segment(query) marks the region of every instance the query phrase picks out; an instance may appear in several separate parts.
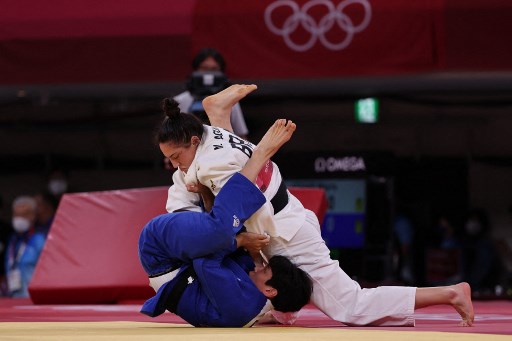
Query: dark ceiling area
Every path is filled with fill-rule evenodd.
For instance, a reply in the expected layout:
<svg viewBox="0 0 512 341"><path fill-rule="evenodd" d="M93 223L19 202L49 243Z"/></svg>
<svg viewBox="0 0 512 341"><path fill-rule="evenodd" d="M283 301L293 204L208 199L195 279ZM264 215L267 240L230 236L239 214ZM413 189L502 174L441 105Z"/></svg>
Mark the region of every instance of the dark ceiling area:
<svg viewBox="0 0 512 341"><path fill-rule="evenodd" d="M242 101L245 117L250 130L250 140L257 141L269 125L278 117L285 117L296 121L299 127L296 136L285 149L291 151L325 150L342 152L366 150L383 150L402 156L468 157L506 159L512 156L508 133L512 103L512 73L460 73L456 74L430 74L390 77L282 80L236 80L236 82L257 84L259 88ZM159 104L164 97L177 94L183 89L182 83L177 82L135 84L82 84L62 86L5 86L0 89L0 153L4 172L27 170L34 166L49 168L60 162L72 163L78 168L125 167L159 167L160 155L152 140L152 133L161 118ZM373 124L357 124L354 118L354 100L367 97L379 98L380 104L379 122Z"/></svg>

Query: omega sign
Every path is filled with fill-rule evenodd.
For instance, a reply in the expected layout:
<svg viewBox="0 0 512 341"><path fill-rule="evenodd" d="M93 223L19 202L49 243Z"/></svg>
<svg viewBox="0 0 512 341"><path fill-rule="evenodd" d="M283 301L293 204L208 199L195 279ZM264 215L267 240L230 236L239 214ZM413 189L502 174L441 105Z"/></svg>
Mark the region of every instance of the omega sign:
<svg viewBox="0 0 512 341"><path fill-rule="evenodd" d="M365 171L366 169L365 163L362 157L347 156L342 158L328 157L329 158L320 157L316 158L314 164L316 173L333 172L337 172L339 171L344 172L348 172Z"/></svg>

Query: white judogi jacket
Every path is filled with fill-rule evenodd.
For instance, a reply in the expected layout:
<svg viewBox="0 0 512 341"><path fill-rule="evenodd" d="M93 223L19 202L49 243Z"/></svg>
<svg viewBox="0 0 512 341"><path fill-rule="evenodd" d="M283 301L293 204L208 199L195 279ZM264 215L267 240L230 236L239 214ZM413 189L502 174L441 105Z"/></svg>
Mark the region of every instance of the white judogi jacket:
<svg viewBox="0 0 512 341"><path fill-rule="evenodd" d="M178 169L173 175L173 185L169 188L166 208L169 213L179 209L195 211L200 211L198 194L188 192L185 183L200 183L210 188L213 194L217 195L226 182L235 172L239 172L252 154L255 145L236 136L223 129L204 125L205 130L193 161L186 174ZM276 193L282 181L282 177L276 164L270 161L260 173L257 184L267 200L266 204L244 223L248 231L262 234L267 233L272 237L280 237L288 241L294 236L305 220L305 212L304 208L298 199L288 192L289 202L281 211L274 215L274 209L270 201Z"/></svg>

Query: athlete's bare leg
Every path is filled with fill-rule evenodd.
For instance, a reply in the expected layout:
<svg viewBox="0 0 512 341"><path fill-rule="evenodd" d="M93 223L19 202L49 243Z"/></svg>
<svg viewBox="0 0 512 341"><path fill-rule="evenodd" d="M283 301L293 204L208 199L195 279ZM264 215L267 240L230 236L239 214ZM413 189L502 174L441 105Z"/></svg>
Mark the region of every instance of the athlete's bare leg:
<svg viewBox="0 0 512 341"><path fill-rule="evenodd" d="M211 125L225 129L231 132L233 132L230 119L231 115L232 107L249 93L257 89L257 86L253 84L247 85L235 84L214 95L209 96L204 99L202 103Z"/></svg>
<svg viewBox="0 0 512 341"><path fill-rule="evenodd" d="M282 119L278 119L265 134L262 138L253 152L253 154L240 173L248 178L250 181L255 182L258 174L262 168L266 163L280 148L285 143L290 139L296 128L296 125L290 120Z"/></svg>
<svg viewBox="0 0 512 341"><path fill-rule="evenodd" d="M462 318L461 325L464 326L472 326L474 319L474 312L471 297L471 290L469 284L465 282L454 285L440 287L416 288L415 309L423 308L428 306L446 304L453 306Z"/></svg>

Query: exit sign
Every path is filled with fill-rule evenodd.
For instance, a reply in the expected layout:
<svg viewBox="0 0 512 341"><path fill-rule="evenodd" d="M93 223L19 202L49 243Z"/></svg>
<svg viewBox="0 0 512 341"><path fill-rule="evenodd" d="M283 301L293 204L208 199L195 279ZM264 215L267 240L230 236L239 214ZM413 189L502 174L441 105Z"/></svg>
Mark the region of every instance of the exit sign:
<svg viewBox="0 0 512 341"><path fill-rule="evenodd" d="M355 106L355 114L356 122L363 123L375 123L378 121L379 111L379 101L375 98L367 98L361 99L356 101Z"/></svg>

